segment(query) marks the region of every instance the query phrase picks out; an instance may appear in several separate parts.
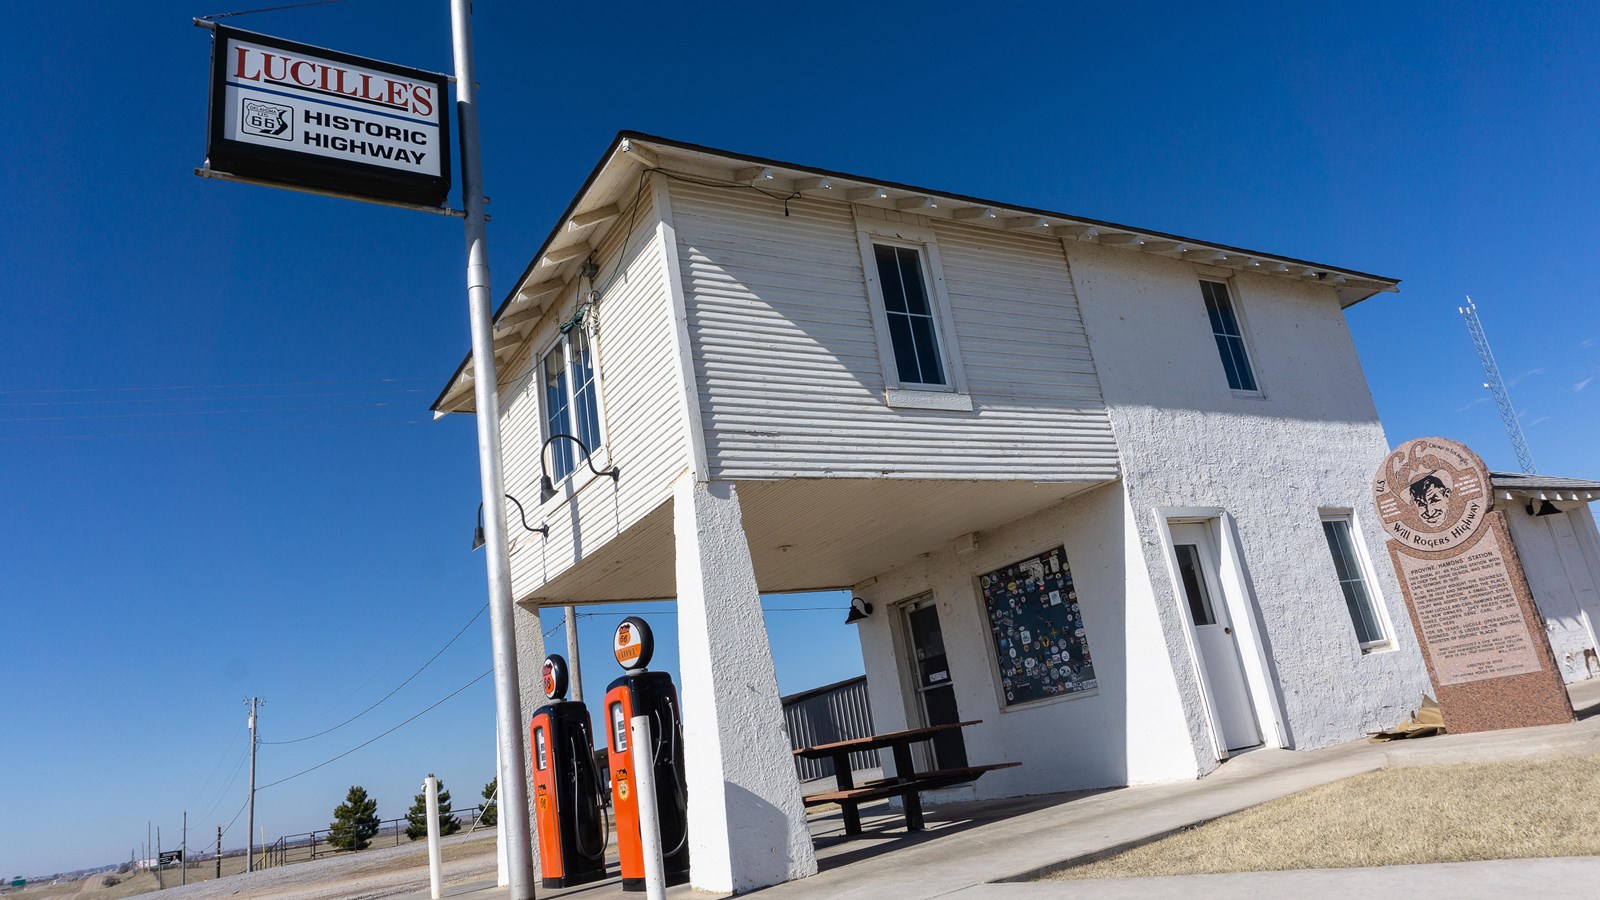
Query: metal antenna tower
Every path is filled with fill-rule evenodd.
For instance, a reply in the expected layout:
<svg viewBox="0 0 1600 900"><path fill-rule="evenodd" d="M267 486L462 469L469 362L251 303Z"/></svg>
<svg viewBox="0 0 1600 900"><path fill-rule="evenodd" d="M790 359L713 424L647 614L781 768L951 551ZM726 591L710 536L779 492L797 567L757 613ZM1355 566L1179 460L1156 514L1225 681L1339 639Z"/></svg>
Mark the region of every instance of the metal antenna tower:
<svg viewBox="0 0 1600 900"><path fill-rule="evenodd" d="M1465 307L1457 307L1465 321L1484 370L1487 381L1483 386L1492 393L1520 463L1522 472L1536 475L1536 468L1505 384L1491 351L1485 332L1478 317L1475 303L1467 295Z"/></svg>

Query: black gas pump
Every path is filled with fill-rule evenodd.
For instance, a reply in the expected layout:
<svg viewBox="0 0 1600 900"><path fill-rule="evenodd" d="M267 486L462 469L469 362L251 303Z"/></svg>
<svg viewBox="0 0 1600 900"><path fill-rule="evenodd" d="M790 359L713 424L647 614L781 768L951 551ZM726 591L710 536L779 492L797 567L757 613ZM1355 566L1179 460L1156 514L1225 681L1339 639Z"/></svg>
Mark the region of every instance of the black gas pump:
<svg viewBox="0 0 1600 900"><path fill-rule="evenodd" d="M626 673L609 684L605 700L609 765L623 887L627 891L644 891L644 859L634 767L652 765L665 880L669 886L689 879L689 853L687 839L687 810L682 729L677 696L670 674L645 670L653 653L653 637L646 622L630 616L619 625L614 637L614 652ZM641 715L651 717L652 747L631 746L630 724L633 717Z"/></svg>
<svg viewBox="0 0 1600 900"><path fill-rule="evenodd" d="M584 702L567 700L568 678L566 662L560 655L550 655L542 667L542 687L549 702L534 713L530 729L533 757L534 801L543 885L549 889L576 885L604 879L607 830L601 816L599 774L594 761L590 717Z"/></svg>

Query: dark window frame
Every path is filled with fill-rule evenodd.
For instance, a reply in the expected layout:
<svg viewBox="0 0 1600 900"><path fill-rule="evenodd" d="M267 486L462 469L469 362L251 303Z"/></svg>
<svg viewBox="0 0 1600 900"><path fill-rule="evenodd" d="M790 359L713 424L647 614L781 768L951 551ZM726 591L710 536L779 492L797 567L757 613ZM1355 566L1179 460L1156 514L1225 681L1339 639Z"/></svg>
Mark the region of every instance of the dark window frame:
<svg viewBox="0 0 1600 900"><path fill-rule="evenodd" d="M1392 641L1374 584L1374 575L1361 546L1354 516L1350 512L1324 510L1320 517L1324 537L1355 636L1363 652L1391 647Z"/></svg>
<svg viewBox="0 0 1600 900"><path fill-rule="evenodd" d="M956 410L971 409L952 306L946 288L936 234L929 225L881 220L862 210L857 210L856 231L872 325L885 389L885 401L888 406ZM908 379L930 377L921 363L909 367L903 378L891 330L901 330L892 320L891 304L903 312L912 308L898 301L894 284L885 292L886 272L880 272L878 247L893 248L898 257L910 259L899 251L913 251L918 264L909 270L920 274L920 296L924 346L937 355L943 382L912 381ZM901 333L901 346L905 347L907 334Z"/></svg>
<svg viewBox="0 0 1600 900"><path fill-rule="evenodd" d="M1212 334L1229 388L1241 394L1258 395L1262 393L1246 337L1237 298L1228 281L1203 277L1200 281L1202 296Z"/></svg>

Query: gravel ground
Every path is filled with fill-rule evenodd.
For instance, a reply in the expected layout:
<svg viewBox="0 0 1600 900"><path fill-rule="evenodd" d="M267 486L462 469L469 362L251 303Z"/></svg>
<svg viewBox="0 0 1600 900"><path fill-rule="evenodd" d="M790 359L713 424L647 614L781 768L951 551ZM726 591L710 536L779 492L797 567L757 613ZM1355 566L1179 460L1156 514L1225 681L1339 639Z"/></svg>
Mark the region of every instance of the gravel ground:
<svg viewBox="0 0 1600 900"><path fill-rule="evenodd" d="M370 900L428 889L427 849L424 842L400 847L379 849L295 864L161 891L162 900L220 900L224 898L302 898L306 900ZM443 883L448 884L494 876L497 866L493 830L470 835L458 835L443 839Z"/></svg>

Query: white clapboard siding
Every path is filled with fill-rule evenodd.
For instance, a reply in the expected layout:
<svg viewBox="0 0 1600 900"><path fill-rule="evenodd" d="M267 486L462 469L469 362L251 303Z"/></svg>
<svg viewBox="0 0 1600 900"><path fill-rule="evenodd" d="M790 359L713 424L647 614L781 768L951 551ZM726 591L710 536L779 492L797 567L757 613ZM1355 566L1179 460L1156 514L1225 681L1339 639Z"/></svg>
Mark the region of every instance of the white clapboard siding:
<svg viewBox="0 0 1600 900"><path fill-rule="evenodd" d="M599 305L596 345L599 357L604 450L596 454L596 467L620 466L620 480L597 476L582 486L570 504L561 493L544 506L539 501L541 427L537 403L541 402L539 377L528 373L555 340L558 325L572 314L576 285L560 296L534 331L534 338L503 373L502 410L507 491L520 499L528 510L530 526L549 525L549 538L524 532L513 508L508 509L514 597L522 599L670 499L673 481L689 467L689 451L676 389L677 351L666 265L652 199L646 191L621 270ZM602 286L612 278L626 226L612 230L597 256ZM575 480L581 483L589 470L580 464Z"/></svg>
<svg viewBox="0 0 1600 900"><path fill-rule="evenodd" d="M751 191L672 182L670 192L711 478L862 477L1095 481L1117 477L1117 452L1060 241L943 221L934 224L973 411L945 411L888 407L851 205L836 201L794 198L788 205ZM859 215L897 218L896 212L862 209Z"/></svg>

